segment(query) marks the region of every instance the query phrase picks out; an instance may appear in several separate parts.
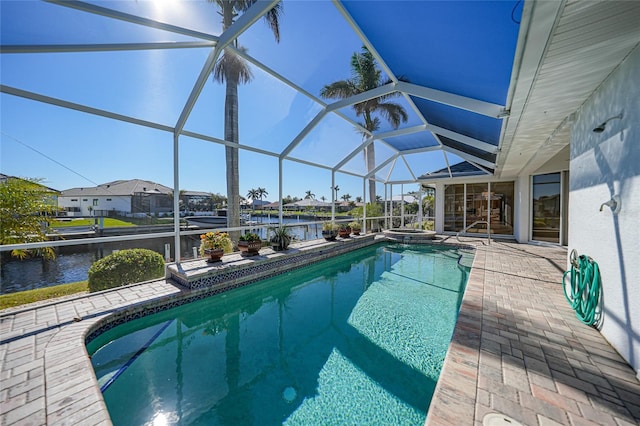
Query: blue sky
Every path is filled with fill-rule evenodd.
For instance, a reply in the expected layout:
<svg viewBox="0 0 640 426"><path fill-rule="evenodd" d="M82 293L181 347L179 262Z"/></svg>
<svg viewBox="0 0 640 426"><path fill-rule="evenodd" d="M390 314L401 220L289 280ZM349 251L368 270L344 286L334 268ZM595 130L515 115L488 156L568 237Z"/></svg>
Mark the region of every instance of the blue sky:
<svg viewBox="0 0 640 426"><path fill-rule="evenodd" d="M2 93L1 97L1 172L10 175L40 178L49 186L61 190L82 186L92 186L114 180L138 178L173 186L173 143L171 134L20 98ZM3 54L0 58L2 84L174 127L209 52L208 48L189 49L35 54ZM259 21L241 36L240 42L251 55L317 97L324 84L350 77L349 58L363 44L329 1L290 1L283 3L284 13L280 21L281 43L276 43L265 23ZM189 41L187 37L116 21L41 2L2 1L2 44L101 43ZM322 107L256 67L252 67L254 81L239 88L240 142L245 145L277 152L285 148L318 112ZM222 145L182 136L180 140L180 188L226 194L224 152ZM99 1L104 6L219 35L220 25L216 7L204 1L165 0L153 1ZM361 143L361 137L348 122L330 113L291 154L295 157L332 166ZM224 86L209 78L185 126L186 130L223 139ZM278 162L276 158L240 150L240 194L245 195L250 188L265 187L272 201L278 197ZM308 189L318 197L330 198L330 171L285 160L283 195L303 197ZM417 175L446 166L441 152L430 152L406 159ZM348 192L354 198L363 194L362 179L337 172L336 183L340 188L339 197ZM357 155L344 169L358 173L365 173L363 155ZM376 142L377 163L382 162L392 154L391 148ZM410 175L401 161L392 174L393 179L409 179ZM410 112L407 127L422 123L403 98L398 100ZM348 107L340 112L355 120L352 110ZM417 185L405 185L405 191L417 190ZM378 174L386 178L389 165ZM449 155L450 165L461 160ZM385 195L382 186L378 184L378 195ZM390 130L385 123L380 131Z"/></svg>

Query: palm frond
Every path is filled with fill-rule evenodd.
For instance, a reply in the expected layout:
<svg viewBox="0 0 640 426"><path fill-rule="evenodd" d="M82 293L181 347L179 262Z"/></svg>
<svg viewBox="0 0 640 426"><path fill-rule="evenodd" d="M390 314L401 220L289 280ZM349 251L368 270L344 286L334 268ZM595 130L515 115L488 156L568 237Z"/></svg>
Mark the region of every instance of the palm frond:
<svg viewBox="0 0 640 426"><path fill-rule="evenodd" d="M320 96L324 98L331 99L344 99L359 93L358 89L352 80L340 80L325 86L321 89Z"/></svg>
<svg viewBox="0 0 640 426"><path fill-rule="evenodd" d="M406 111L402 105L394 103L378 103L375 110L377 112L387 120L389 121L394 129L398 128L401 122L405 122L409 119Z"/></svg>
<svg viewBox="0 0 640 426"><path fill-rule="evenodd" d="M232 51L226 48L223 54L216 64L213 71L213 77L215 81L223 83L230 78L236 79L239 84L244 84L249 82L253 79L253 75L246 61L237 55ZM247 50L244 48L239 48L243 51Z"/></svg>
<svg viewBox="0 0 640 426"><path fill-rule="evenodd" d="M283 13L283 7L282 2L277 2L264 16L265 22L272 32L277 43L279 43L280 39L279 22L280 17ZM257 0L235 0L234 8L239 11L246 12L251 6L257 2ZM224 0L216 0L219 1L226 1ZM231 0L225 0L228 2Z"/></svg>

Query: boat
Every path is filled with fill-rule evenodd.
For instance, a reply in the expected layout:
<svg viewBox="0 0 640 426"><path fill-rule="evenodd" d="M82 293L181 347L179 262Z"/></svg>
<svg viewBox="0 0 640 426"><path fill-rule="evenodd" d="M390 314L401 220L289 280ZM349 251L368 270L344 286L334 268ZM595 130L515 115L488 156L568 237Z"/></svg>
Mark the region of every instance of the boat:
<svg viewBox="0 0 640 426"><path fill-rule="evenodd" d="M227 227L227 216L202 216L189 216L184 218L190 226L194 226L202 228L220 228Z"/></svg>

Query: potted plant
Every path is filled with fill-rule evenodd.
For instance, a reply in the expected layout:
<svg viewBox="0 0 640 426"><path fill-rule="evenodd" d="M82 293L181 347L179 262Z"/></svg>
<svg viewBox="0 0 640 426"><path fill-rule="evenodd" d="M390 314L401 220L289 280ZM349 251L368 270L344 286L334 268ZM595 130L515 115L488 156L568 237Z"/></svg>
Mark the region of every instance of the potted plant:
<svg viewBox="0 0 640 426"><path fill-rule="evenodd" d="M349 223L349 227L350 227L354 235L360 235L361 227L361 225L359 221L353 221Z"/></svg>
<svg viewBox="0 0 640 426"><path fill-rule="evenodd" d="M345 223L340 223L339 226L338 231L338 235L342 238L349 238L351 231L349 224Z"/></svg>
<svg viewBox="0 0 640 426"><path fill-rule="evenodd" d="M270 240L273 249L277 251L286 250L291 242L292 237L289 230L289 227L285 225L281 225L277 227L269 228L273 231L273 235Z"/></svg>
<svg viewBox="0 0 640 426"><path fill-rule="evenodd" d="M334 241L338 233L339 226L334 222L330 221L329 222L325 222L323 223L322 234L323 238L328 241Z"/></svg>
<svg viewBox="0 0 640 426"><path fill-rule="evenodd" d="M262 246L262 242L258 234L249 232L244 234L239 237L238 246L239 251L240 250L242 255L250 256L257 255L259 251Z"/></svg>
<svg viewBox="0 0 640 426"><path fill-rule="evenodd" d="M210 263L220 261L223 255L232 251L232 242L227 232L212 231L200 235L200 239L201 241L199 251L201 256L209 255L209 259L206 260Z"/></svg>

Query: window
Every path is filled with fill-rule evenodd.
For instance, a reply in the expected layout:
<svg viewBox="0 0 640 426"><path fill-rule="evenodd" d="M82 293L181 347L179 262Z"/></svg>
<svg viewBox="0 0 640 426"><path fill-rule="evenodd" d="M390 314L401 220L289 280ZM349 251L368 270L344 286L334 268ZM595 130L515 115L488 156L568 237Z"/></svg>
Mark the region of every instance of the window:
<svg viewBox="0 0 640 426"><path fill-rule="evenodd" d="M82 199L82 201L86 202L87 201L89 200L87 199Z"/></svg>
<svg viewBox="0 0 640 426"><path fill-rule="evenodd" d="M533 176L532 183L532 240L560 243L561 193L561 173L551 173L542 175Z"/></svg>
<svg viewBox="0 0 640 426"><path fill-rule="evenodd" d="M106 201L112 201L112 199L111 198L107 198Z"/></svg>
<svg viewBox="0 0 640 426"><path fill-rule="evenodd" d="M98 206L98 203L99 199L93 199L92 201L93 206Z"/></svg>
<svg viewBox="0 0 640 426"><path fill-rule="evenodd" d="M79 200L77 199L72 199L69 201L73 202L77 202Z"/></svg>

